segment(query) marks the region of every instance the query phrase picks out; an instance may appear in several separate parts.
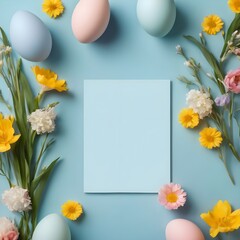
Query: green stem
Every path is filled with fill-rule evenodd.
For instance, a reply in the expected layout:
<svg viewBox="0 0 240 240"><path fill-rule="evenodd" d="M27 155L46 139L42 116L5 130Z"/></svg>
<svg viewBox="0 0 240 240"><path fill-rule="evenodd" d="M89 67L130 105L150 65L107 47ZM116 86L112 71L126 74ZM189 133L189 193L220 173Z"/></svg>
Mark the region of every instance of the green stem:
<svg viewBox="0 0 240 240"><path fill-rule="evenodd" d="M229 177L233 185L235 185L235 182L233 176L231 175L227 165L226 158L224 155L224 154L221 147L219 149L219 157L222 161Z"/></svg>
<svg viewBox="0 0 240 240"><path fill-rule="evenodd" d="M39 165L40 162L44 152L46 148L46 144L48 136L48 134L46 134L44 141L43 141L41 149L35 165L34 168L33 174L33 178L35 177L38 169Z"/></svg>

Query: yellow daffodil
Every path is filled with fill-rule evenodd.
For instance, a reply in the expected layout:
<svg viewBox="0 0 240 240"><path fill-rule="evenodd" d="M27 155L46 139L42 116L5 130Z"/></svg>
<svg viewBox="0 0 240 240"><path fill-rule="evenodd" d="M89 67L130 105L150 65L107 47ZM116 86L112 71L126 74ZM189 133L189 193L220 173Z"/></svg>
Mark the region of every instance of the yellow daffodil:
<svg viewBox="0 0 240 240"><path fill-rule="evenodd" d="M203 213L200 215L203 220L210 226L210 232L209 232L212 237L216 237L220 232L224 232L224 233L233 231L239 228L240 226L240 209L237 210L232 212L231 207L228 201L224 201L224 202L220 200L214 207L212 210L207 213Z"/></svg>
<svg viewBox="0 0 240 240"><path fill-rule="evenodd" d="M219 16L215 15L210 15L205 17L202 23L202 27L203 31L207 33L207 34L214 35L219 32L222 28L224 23L223 22Z"/></svg>
<svg viewBox="0 0 240 240"><path fill-rule="evenodd" d="M229 0L228 3L230 9L235 13L240 13L240 1L238 0Z"/></svg>
<svg viewBox="0 0 240 240"><path fill-rule="evenodd" d="M54 72L48 69L40 68L39 66L35 66L31 68L35 76L37 81L41 84L42 88L42 92L53 90L57 90L59 92L66 91L68 90L67 85L65 80L58 80L58 75Z"/></svg>
<svg viewBox="0 0 240 240"><path fill-rule="evenodd" d="M200 135L199 140L200 144L204 147L208 148L209 149L215 148L220 146L223 140L221 133L221 132L216 129L217 128L207 127L209 128L205 128L198 134Z"/></svg>
<svg viewBox="0 0 240 240"><path fill-rule="evenodd" d="M15 143L18 139L19 139L20 135L14 135L15 131L12 125L13 125L14 118L12 117L10 117L4 118L2 114L0 114L0 152L5 152L11 149L11 144Z"/></svg>
<svg viewBox="0 0 240 240"><path fill-rule="evenodd" d="M52 18L55 18L59 16L63 13L64 9L64 7L61 0L44 0L43 4L42 5L42 11L44 12Z"/></svg>
<svg viewBox="0 0 240 240"><path fill-rule="evenodd" d="M62 212L63 216L64 216L69 219L71 220L75 220L82 215L83 211L83 209L80 203L79 203L75 201L70 200L66 202L62 205L61 209L62 207Z"/></svg>
<svg viewBox="0 0 240 240"><path fill-rule="evenodd" d="M186 128L192 128L196 127L199 123L199 115L192 110L194 109L188 108L184 108L186 109L182 109L180 113L178 119L179 117L179 121L182 126Z"/></svg>

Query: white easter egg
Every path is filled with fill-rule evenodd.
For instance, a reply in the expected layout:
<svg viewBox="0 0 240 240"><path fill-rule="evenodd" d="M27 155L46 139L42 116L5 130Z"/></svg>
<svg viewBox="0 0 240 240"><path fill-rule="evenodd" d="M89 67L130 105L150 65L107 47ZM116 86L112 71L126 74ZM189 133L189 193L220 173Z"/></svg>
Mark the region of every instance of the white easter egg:
<svg viewBox="0 0 240 240"><path fill-rule="evenodd" d="M30 61L36 62L40 62L45 60L49 55L51 51L52 47L52 38L50 33L48 29L42 21L38 17L31 13L27 11L17 11L12 17L10 24L10 37L13 49L23 58Z"/></svg>
<svg viewBox="0 0 240 240"><path fill-rule="evenodd" d="M76 6L72 15L72 30L74 35L79 42L86 43L94 42L96 40L104 33L108 25L110 18L110 8L108 0L80 0L78 4Z"/></svg>
<svg viewBox="0 0 240 240"><path fill-rule="evenodd" d="M151 35L158 37L162 37L166 35L172 28L174 24L176 17L176 7L174 1L175 0L138 0L137 7L137 17L141 26L143 27L143 29Z"/></svg>
<svg viewBox="0 0 240 240"><path fill-rule="evenodd" d="M68 226L64 219L60 216L56 214L52 214L48 215L40 221L34 231L33 235L32 240L71 240L71 234Z"/></svg>

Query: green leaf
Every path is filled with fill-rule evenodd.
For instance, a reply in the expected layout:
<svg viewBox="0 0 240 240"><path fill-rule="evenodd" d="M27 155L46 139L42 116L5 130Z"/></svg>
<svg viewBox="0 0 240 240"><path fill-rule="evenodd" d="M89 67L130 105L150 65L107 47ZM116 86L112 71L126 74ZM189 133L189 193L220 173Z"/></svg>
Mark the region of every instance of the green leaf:
<svg viewBox="0 0 240 240"><path fill-rule="evenodd" d="M32 222L33 230L36 226L37 222L37 216L38 208L40 204L42 195L48 180L48 179L52 172L59 159L60 158L58 158L54 160L47 168L43 169L39 176L33 180L31 188L32 204Z"/></svg>
<svg viewBox="0 0 240 240"><path fill-rule="evenodd" d="M184 36L185 38L191 42L196 46L197 46L202 53L205 58L214 71L214 72L216 79L218 79L223 80L224 76L223 78L224 75L222 71L219 63L211 52L200 42L193 37L191 36ZM217 84L221 93L225 93L225 89L222 83L218 81Z"/></svg>
<svg viewBox="0 0 240 240"><path fill-rule="evenodd" d="M31 186L31 192L34 193L34 192L41 182L45 180L46 176L48 176L51 171L52 171L56 164L59 159L58 157L57 159L56 159L47 167L42 169L39 175L34 179L33 180Z"/></svg>
<svg viewBox="0 0 240 240"><path fill-rule="evenodd" d="M228 42L230 39L234 31L235 32L236 30L240 30L240 14L236 14L235 17L229 27L227 31L226 37L225 38L225 42L221 53L220 58L222 58L225 51L227 47Z"/></svg>
<svg viewBox="0 0 240 240"><path fill-rule="evenodd" d="M6 35L3 29L0 27L0 29L2 37L3 44L6 46L10 46L10 44Z"/></svg>
<svg viewBox="0 0 240 240"><path fill-rule="evenodd" d="M32 113L37 107L34 95L33 94L32 90L27 79L25 75L21 69L21 59L19 59L18 66L18 75L19 81L22 87L22 91L24 91L24 94L29 113Z"/></svg>
<svg viewBox="0 0 240 240"><path fill-rule="evenodd" d="M1 89L0 91L0 102L4 104L8 109L10 111L12 111L12 108L10 104L8 104L8 103L3 96Z"/></svg>

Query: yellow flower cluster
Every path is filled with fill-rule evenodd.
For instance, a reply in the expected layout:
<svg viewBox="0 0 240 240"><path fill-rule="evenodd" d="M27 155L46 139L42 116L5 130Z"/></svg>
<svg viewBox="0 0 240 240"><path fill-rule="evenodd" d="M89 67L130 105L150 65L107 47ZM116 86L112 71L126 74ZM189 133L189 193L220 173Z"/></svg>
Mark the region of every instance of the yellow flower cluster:
<svg viewBox="0 0 240 240"><path fill-rule="evenodd" d="M204 147L208 148L209 149L216 148L220 146L223 140L221 133L221 132L216 129L217 128L207 127L209 128L205 128L198 134L200 135L199 140L200 144ZM194 109L188 108L183 108L179 114L178 118L181 125L186 128L193 128L199 125L199 115L192 110Z"/></svg>
<svg viewBox="0 0 240 240"><path fill-rule="evenodd" d="M225 233L233 231L239 228L240 226L240 209L238 209L232 212L231 206L228 201L224 201L224 202L220 200L214 207L212 210L207 213L203 213L200 215L203 220L210 226L210 234L212 238L216 237L220 232Z"/></svg>
<svg viewBox="0 0 240 240"><path fill-rule="evenodd" d="M68 90L67 85L65 80L58 80L58 75L54 72L48 69L40 68L39 66L35 66L31 68L35 76L37 81L39 82L42 87L42 92L53 90L57 90L59 92L66 91Z"/></svg>
<svg viewBox="0 0 240 240"><path fill-rule="evenodd" d="M14 118L12 116L4 118L4 117L1 113L0 115L0 152L5 152L11 149L11 144L15 143L19 139L20 135L14 135L15 131L13 127Z"/></svg>

